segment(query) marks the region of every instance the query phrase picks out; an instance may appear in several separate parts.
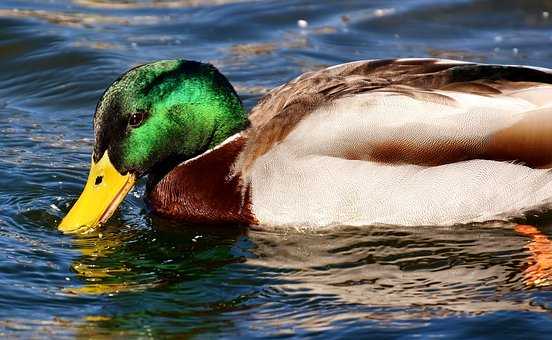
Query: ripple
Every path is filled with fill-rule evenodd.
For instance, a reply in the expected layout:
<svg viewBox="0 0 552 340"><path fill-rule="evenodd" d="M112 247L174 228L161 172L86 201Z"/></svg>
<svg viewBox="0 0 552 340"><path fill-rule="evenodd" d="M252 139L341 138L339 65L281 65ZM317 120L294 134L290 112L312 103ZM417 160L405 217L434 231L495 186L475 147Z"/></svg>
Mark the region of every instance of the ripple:
<svg viewBox="0 0 552 340"><path fill-rule="evenodd" d="M323 231L257 228L248 230L238 226L208 227L169 221L151 215L143 203L144 183L140 183L105 227L86 235L67 236L57 232L57 224L79 194L87 175L93 141L92 118L96 102L106 87L129 67L157 59L184 58L212 62L230 79L250 109L265 92L306 71L357 59L431 56L490 62L551 66L550 19L542 12L552 12L550 2L404 1L376 2L264 1L260 2L175 0L169 1L33 0L25 2L10 0L0 3L0 248L0 285L0 333L7 336L30 337L127 337L237 337L305 336L310 338L395 337L514 337L519 334L538 337L552 329L549 260L552 218L550 214L530 219L539 229L539 234L516 234L513 224L496 223L438 228L405 228L385 226L359 228L337 227Z"/></svg>
<svg viewBox="0 0 552 340"><path fill-rule="evenodd" d="M154 8L176 8L219 5L242 2L245 0L187 0L149 1L115 1L93 0L73 0L74 3L84 6L96 8L117 9L131 9Z"/></svg>

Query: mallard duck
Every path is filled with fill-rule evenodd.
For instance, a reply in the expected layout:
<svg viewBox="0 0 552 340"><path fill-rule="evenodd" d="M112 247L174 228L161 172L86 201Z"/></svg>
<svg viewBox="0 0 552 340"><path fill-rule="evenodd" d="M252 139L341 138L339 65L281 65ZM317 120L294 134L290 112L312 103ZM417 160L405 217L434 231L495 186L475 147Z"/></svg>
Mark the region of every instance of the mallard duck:
<svg viewBox="0 0 552 340"><path fill-rule="evenodd" d="M112 84L100 98L94 117L95 141L89 178L82 194L58 227L64 232L92 228L107 221L139 177L148 176L145 200L155 214L192 223L322 227L334 225L451 225L517 217L531 210L547 208L552 198L552 70L537 67L490 65L438 59L396 59L351 62L304 74L266 94L248 114L228 80L211 64L182 60L157 61L131 69Z"/></svg>

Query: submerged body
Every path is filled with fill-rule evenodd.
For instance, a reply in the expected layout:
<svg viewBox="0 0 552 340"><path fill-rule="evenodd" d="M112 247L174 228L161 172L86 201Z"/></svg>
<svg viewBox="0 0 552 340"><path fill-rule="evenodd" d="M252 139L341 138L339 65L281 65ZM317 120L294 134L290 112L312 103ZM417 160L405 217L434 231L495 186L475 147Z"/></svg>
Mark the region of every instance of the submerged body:
<svg viewBox="0 0 552 340"><path fill-rule="evenodd" d="M153 211L167 217L191 222L310 226L390 224L401 225L448 225L518 217L526 211L548 207L552 198L552 175L549 170L552 161L552 70L525 67L484 65L434 59L400 59L355 62L305 74L267 94L249 114L249 125L236 123L220 137L215 146L194 150L169 159L159 159L138 171L122 162L114 165L120 173L150 174L147 199ZM86 225L71 219L63 225L69 230ZM95 145L124 144L125 140L103 141L100 136ZM98 160L105 152L122 149L106 147L94 150ZM104 112L96 122L97 137L101 135L102 120L109 115ZM112 158L125 159L124 148ZM134 131L128 130L128 139L133 138Z"/></svg>

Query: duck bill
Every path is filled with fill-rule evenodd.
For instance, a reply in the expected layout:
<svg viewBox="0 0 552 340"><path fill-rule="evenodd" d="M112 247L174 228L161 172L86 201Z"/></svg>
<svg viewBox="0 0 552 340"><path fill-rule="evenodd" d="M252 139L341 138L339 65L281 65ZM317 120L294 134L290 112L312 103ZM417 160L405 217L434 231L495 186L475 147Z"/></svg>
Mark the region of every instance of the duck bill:
<svg viewBox="0 0 552 340"><path fill-rule="evenodd" d="M136 176L130 173L123 175L118 172L109 159L107 150L102 157L97 163L92 160L91 167L87 182L82 193L69 212L61 222L58 227L60 231L68 233L75 232L85 232L89 231L108 220L122 201L133 187L135 182Z"/></svg>

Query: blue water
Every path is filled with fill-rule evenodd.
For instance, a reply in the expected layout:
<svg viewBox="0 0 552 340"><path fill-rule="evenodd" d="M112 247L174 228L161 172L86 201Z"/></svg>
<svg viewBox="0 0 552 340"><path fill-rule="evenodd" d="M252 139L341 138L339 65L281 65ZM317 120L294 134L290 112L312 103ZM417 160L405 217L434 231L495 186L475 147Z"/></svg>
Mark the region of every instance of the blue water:
<svg viewBox="0 0 552 340"><path fill-rule="evenodd" d="M289 230L248 230L237 226L221 228L191 226L164 220L147 213L142 200L143 185L133 192L106 226L83 237L59 234L57 224L81 190L87 175L93 140L91 121L97 99L109 84L131 66L158 59L183 58L211 62L229 77L248 107L252 107L263 93L303 72L358 59L431 56L467 60L552 67L552 1L249 1L140 0L120 1L82 0L1 0L0 9L0 335L25 337L128 336L151 338L167 336L190 337L298 337L343 338L361 337L379 338L547 338L552 330L552 294L546 283L531 281L531 239L516 233L511 224L441 228L408 228L390 227L340 228L320 232ZM552 234L551 213L530 219L546 235ZM298 27L299 19L307 20L307 27Z"/></svg>

